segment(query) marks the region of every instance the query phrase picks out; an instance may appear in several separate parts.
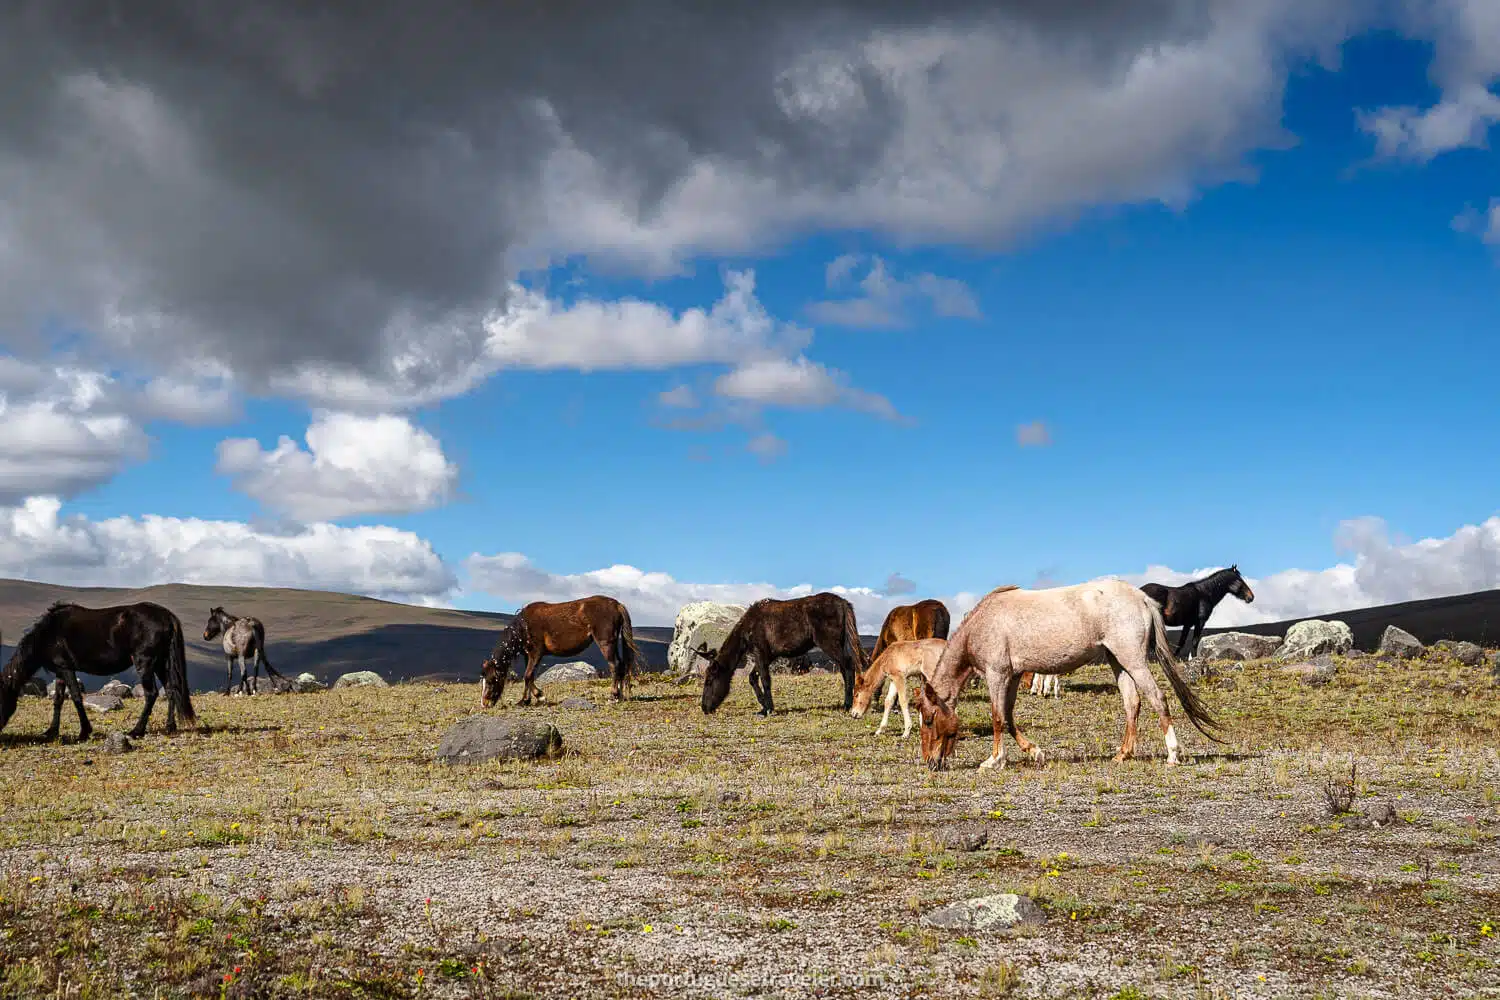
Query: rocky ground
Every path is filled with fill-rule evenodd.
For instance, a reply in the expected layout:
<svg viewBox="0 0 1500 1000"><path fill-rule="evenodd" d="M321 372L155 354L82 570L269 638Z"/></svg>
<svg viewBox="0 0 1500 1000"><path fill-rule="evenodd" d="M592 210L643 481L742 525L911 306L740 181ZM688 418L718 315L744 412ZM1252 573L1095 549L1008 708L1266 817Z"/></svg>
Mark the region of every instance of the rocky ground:
<svg viewBox="0 0 1500 1000"><path fill-rule="evenodd" d="M974 770L989 750L989 709L976 689L965 699L956 770L932 775L913 761L917 737L873 736L878 716L855 721L834 708L842 687L834 676L777 677L777 716L759 720L744 682L715 717L701 715L696 687L647 681L630 705L609 704L607 681L551 686L549 697L593 700L498 712L556 724L566 752L555 760L445 766L432 756L446 730L478 708L477 685L355 687L298 695L198 698L203 727L170 738L154 728L126 754L108 753L107 733L133 724L132 707L95 717L100 736L87 744L39 745L50 708L30 698L0 737L0 997L528 997L939 996L1091 997L1478 996L1500 981L1500 853L1492 842L1500 817L1500 689L1488 668L1425 655L1408 661L1339 658L1310 675L1259 662L1206 672L1196 686L1231 734L1222 748L1186 729L1187 765L1167 770L1155 727L1145 728L1144 759L1119 766L1108 759L1121 733L1120 703L1103 668L1085 668L1058 700L1020 696L1021 727L1052 755L1045 767L1014 763L1004 772ZM947 903L1007 892L1024 896L1021 922L982 930L932 916Z"/></svg>

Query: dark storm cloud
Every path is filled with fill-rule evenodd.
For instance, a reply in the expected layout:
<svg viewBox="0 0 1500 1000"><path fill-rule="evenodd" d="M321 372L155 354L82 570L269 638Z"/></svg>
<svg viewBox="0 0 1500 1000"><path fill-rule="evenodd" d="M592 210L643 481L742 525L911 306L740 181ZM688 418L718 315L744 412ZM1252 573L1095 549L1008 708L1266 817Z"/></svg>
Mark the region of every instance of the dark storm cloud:
<svg viewBox="0 0 1500 1000"><path fill-rule="evenodd" d="M903 131L949 127L900 95L891 68L878 69L863 44L876 33L949 28L962 38L972 25L1062 51L1104 80L1147 43L1195 37L1213 29L1210 4L899 2L856 3L289 3L21 3L0 11L0 344L36 349L40 332L82 328L125 358L218 360L251 386L310 365L364 373L400 361L409 381L440 380L481 352L483 315L502 304L522 247L588 251L595 246L555 246L548 234L566 221L538 205L556 151L565 146L588 155L625 219L650 223L668 193L703 162L767 185L775 202L839 197L867 183ZM920 67L920 87L943 88L948 61ZM711 203L693 217L736 207Z"/></svg>

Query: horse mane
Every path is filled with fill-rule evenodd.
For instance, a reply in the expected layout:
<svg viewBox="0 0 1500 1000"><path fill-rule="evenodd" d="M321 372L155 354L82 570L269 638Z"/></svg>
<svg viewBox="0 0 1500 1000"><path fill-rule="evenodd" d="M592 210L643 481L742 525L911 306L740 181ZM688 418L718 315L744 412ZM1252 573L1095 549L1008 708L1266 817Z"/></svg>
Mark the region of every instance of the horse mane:
<svg viewBox="0 0 1500 1000"><path fill-rule="evenodd" d="M764 603L768 599L763 599L753 603L735 624L706 669L705 674L717 675L722 670L726 670L732 674L748 654L749 636L753 630L745 624L749 618L750 610Z"/></svg>
<svg viewBox="0 0 1500 1000"><path fill-rule="evenodd" d="M71 602L56 601L26 629L17 641L10 658L0 672L0 690L16 690L37 671L26 671L25 665L31 657L34 647L59 613L80 606Z"/></svg>

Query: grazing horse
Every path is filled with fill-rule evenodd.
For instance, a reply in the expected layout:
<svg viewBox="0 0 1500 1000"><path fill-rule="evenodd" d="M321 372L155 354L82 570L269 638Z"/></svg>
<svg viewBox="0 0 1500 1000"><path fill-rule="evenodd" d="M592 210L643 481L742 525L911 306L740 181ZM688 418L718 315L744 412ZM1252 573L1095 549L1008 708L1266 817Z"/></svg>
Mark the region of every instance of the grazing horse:
<svg viewBox="0 0 1500 1000"><path fill-rule="evenodd" d="M977 670L984 674L990 696L994 745L993 754L979 766L983 769L1006 765L1001 723L1023 751L1042 764L1046 755L1017 731L1013 712L1021 671L1063 675L1104 656L1112 668L1123 700L1126 728L1116 761L1128 760L1135 752L1137 714L1143 695L1160 718L1170 766L1178 763L1178 742L1169 710L1149 668L1148 657L1153 640L1164 671L1192 723L1207 737L1218 740L1204 729L1218 725L1177 672L1180 665L1167 647L1164 625L1158 605L1143 592L1120 580L1104 580L1041 591L1005 587L986 595L962 621L930 678L925 680L917 699L922 728L922 756L933 770L945 765L958 732L957 703L965 681Z"/></svg>
<svg viewBox="0 0 1500 1000"><path fill-rule="evenodd" d="M211 641L221 636L226 663L226 695L230 695L236 660L240 668L240 692L246 694L254 693L258 688L260 668L264 664L269 677L285 679L271 664L265 653L265 631L261 621L253 617L237 617L229 614L221 606L211 609L203 635L204 641ZM253 658L254 668L254 684L250 679L250 673L246 665L246 656Z"/></svg>
<svg viewBox="0 0 1500 1000"><path fill-rule="evenodd" d="M500 702L512 662L521 655L526 658L523 695L518 704L525 706L544 699L534 680L537 666L543 655L573 656L595 642L613 673L613 698L628 701L631 671L641 657L634 640L630 614L623 604L609 596L597 595L562 603L534 602L525 606L501 633L491 654L482 664L481 704L485 709Z"/></svg>
<svg viewBox="0 0 1500 1000"><path fill-rule="evenodd" d="M1153 583L1144 584L1139 589L1161 606L1165 626L1182 628L1175 654L1180 660L1187 648L1189 658L1196 655L1197 647L1208 619L1227 593L1247 603L1253 602L1254 594L1239 572L1236 564L1176 588Z"/></svg>
<svg viewBox="0 0 1500 1000"><path fill-rule="evenodd" d="M944 638L927 638L916 640L904 640L891 643L879 656L875 657L869 669L857 679L850 715L857 719L865 714L882 680L888 681L883 717L876 731L877 737L887 728L894 702L899 698L903 719L903 739L910 735L911 727L907 686L908 677L927 677L936 666L947 644Z"/></svg>
<svg viewBox="0 0 1500 1000"><path fill-rule="evenodd" d="M870 656L872 664L889 645L895 642L934 638L947 640L950 627L950 616L946 606L936 599L927 599L911 605L897 606L888 613L878 636L876 644Z"/></svg>
<svg viewBox="0 0 1500 1000"><path fill-rule="evenodd" d="M49 669L56 677L53 720L45 738L54 739L59 735L62 704L65 691L70 694L80 720L80 742L92 734L76 672L107 676L135 667L145 692L143 711L129 736L142 738L157 696L158 680L168 695L167 732L175 732L177 713L189 724L197 721L189 694L182 625L176 615L162 606L148 602L94 609L60 601L47 610L22 637L0 676L0 729L10 720L23 686L40 669Z"/></svg>
<svg viewBox="0 0 1500 1000"><path fill-rule="evenodd" d="M711 661L704 673L702 711L711 715L728 695L736 668L750 660L749 683L762 707L759 714L768 717L773 711L770 664L777 658L799 656L816 646L838 665L844 680L845 694L842 708L852 708L855 675L868 668L851 603L832 592L822 592L791 600L761 599L750 606L715 653L703 646L695 652Z"/></svg>

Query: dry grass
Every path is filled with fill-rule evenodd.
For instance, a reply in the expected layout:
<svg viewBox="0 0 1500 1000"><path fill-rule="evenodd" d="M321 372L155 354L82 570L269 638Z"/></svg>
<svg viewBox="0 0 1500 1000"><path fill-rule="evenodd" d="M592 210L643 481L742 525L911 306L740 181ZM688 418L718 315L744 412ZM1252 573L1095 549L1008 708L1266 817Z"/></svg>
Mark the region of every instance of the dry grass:
<svg viewBox="0 0 1500 1000"><path fill-rule="evenodd" d="M560 761L449 768L431 760L442 731L477 708L477 685L420 686L248 699L198 698L205 731L168 737L155 729L126 757L103 756L101 744L37 745L50 708L30 699L0 738L0 956L0 997L222 997L789 996L1236 997L1472 994L1497 981L1500 861L1492 838L1500 815L1500 694L1486 671L1442 663L1355 662L1317 689L1254 665L1220 674L1199 689L1233 734L1226 748L1186 732L1187 766L1165 769L1159 734L1143 726L1145 759L1121 766L1108 762L1120 735L1119 703L1103 670L1082 672L1061 700L1020 697L1020 721L1051 762L980 773L973 767L988 753L988 706L972 691L954 771L932 775L913 761L917 738L873 737L878 715L856 721L832 707L842 690L835 676L777 677L778 716L758 720L743 681L716 717L700 714L697 689L647 681L627 707L607 703L607 682L552 687L549 696L593 695L598 710L504 708L556 720L569 750ZM920 914L951 899L1000 891L1031 893L1049 912L1047 925L1022 932L967 936L921 928ZM1330 816L1323 790L1347 779L1358 761L1349 812ZM1381 829L1358 822L1375 800L1393 802L1402 821ZM984 849L966 852L954 830L987 832ZM119 714L95 720L103 731L133 723Z"/></svg>

